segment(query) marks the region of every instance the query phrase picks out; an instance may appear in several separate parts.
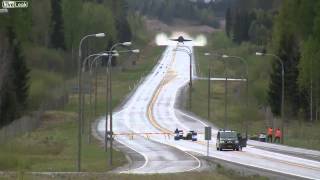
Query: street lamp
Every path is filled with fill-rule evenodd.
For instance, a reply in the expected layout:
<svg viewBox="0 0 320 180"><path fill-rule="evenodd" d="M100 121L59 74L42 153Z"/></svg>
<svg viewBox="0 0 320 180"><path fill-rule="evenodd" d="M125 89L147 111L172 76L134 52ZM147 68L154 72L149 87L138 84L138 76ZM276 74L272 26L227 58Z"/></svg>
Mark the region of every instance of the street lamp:
<svg viewBox="0 0 320 180"><path fill-rule="evenodd" d="M82 72L85 72L86 67L85 69L87 62L88 64L89 69L88 67L90 73L89 74L90 83L89 96L89 105L91 108L92 102L92 93L91 89L92 89L91 85L92 77L92 67L93 61L94 62L99 58L105 56L119 56L119 54L117 53L111 53L107 51L108 52L103 52L95 54L92 54L86 57L83 62L82 67ZM89 118L88 133L88 143L92 142L91 141L91 132L90 121L91 117ZM97 87L97 74L95 71L95 81L96 79L95 86L95 92ZM95 106L94 113L96 116L96 99L97 93L96 91L95 93ZM95 57L92 61L92 62L88 61L93 57Z"/></svg>
<svg viewBox="0 0 320 180"><path fill-rule="evenodd" d="M93 64L95 64L95 86L94 103L94 113L96 116L97 100L97 69L96 71L97 67L98 61L101 56L97 56L90 62L89 66L90 74L92 74ZM110 53L107 55L103 55L106 56L111 55L115 57L119 56L119 53L125 53L130 52L134 53L138 53L141 51L138 49L132 49L134 50L119 51L115 51L109 52L111 51L105 51L99 54L108 53ZM105 142L105 149L107 149L107 145ZM107 136L105 132L105 139L107 139ZM89 143L90 141L90 137L89 138ZM90 136L90 134L88 135ZM107 124L107 121L106 122Z"/></svg>
<svg viewBox="0 0 320 180"><path fill-rule="evenodd" d="M81 135L83 116L83 106L82 87L82 77L81 64L82 52L81 50L83 41L88 38L91 37L95 37L100 38L105 37L105 33L98 33L96 34L90 34L85 36L80 40L79 47L78 67L78 95L79 101L78 108L79 106L78 113L78 141L77 164L77 171L80 172L81 170Z"/></svg>
<svg viewBox="0 0 320 180"><path fill-rule="evenodd" d="M97 70L96 72L98 61L101 56L97 56L99 57L95 57L89 64L89 68L90 74L92 74L93 64L95 64L95 90L97 89ZM141 51L138 49L133 49L135 50L118 51L113 51L112 54L109 54L112 52L106 51L105 51L99 54L106 53L110 53L108 54L114 56L112 57L117 57L121 54L118 53L125 53L130 52L134 53L138 53ZM97 95L95 91L95 104L94 112L95 112L94 114L96 115L96 103Z"/></svg>
<svg viewBox="0 0 320 180"><path fill-rule="evenodd" d="M188 49L189 50L178 48L174 49L174 51L178 51L183 52L189 55L189 65L190 63L189 68L190 66L189 71L189 79L190 77L189 82L189 108L191 111L192 104L191 106L192 102L192 53L191 49L187 46L177 46L179 47L183 47Z"/></svg>
<svg viewBox="0 0 320 180"><path fill-rule="evenodd" d="M121 53L128 53L132 52L132 53L136 54L140 53L140 50L139 49L135 49L131 50L117 51L115 50L111 52L109 51L104 51L100 53L97 54L100 55L104 53L108 53L114 57L116 57L120 56ZM89 65L90 72L91 72L93 68L93 64L95 64L97 67L97 60L99 60L99 57L95 57L91 62Z"/></svg>
<svg viewBox="0 0 320 180"><path fill-rule="evenodd" d="M225 118L224 125L224 129L228 128L227 127L227 114L228 98L227 99L228 91L228 75L226 66L226 62L224 59L223 64L224 62L225 79L225 83L224 81L225 88L224 97L225 101L224 106L225 104L224 111L224 120ZM207 56L211 55L223 58L222 56L217 54L205 53L206 57ZM209 101L208 103L210 103Z"/></svg>
<svg viewBox="0 0 320 180"><path fill-rule="evenodd" d="M109 100L108 104L110 116L110 160L109 162L111 166L112 164L112 153L113 139L112 114L112 83L111 85L112 78L111 67L112 69L111 59L112 61L112 56L109 56L108 63L107 67L109 67L107 72L107 74L109 70L109 78L107 78L107 96L110 96L106 98ZM132 44L132 42L121 42L123 43L117 43L115 44L110 48L110 52L114 52L113 51L116 47L121 45L124 46L131 46ZM106 114L106 123L105 130L106 128L105 134L106 132L105 136L106 140L105 138L106 148L107 146L107 137L108 133L107 130L108 118L108 114ZM107 152L107 147L106 150Z"/></svg>
<svg viewBox="0 0 320 180"><path fill-rule="evenodd" d="M231 56L224 54L223 53L222 58L232 58L240 60L245 66L246 70L246 109L249 110L249 84L248 86L249 82L249 78L248 80L249 76L248 65L247 61L243 58L238 56ZM247 138L248 128L248 118L247 116L246 125L246 136ZM248 116L248 111L247 114Z"/></svg>
<svg viewBox="0 0 320 180"><path fill-rule="evenodd" d="M284 90L285 81L284 77L285 73L284 64L281 58L278 56L274 54L266 53L256 52L256 55L259 56L269 56L273 57L278 60L278 61L281 65L282 70L281 71L282 81L282 85L281 102L281 116L282 122L281 127L282 135L281 142L283 145L284 141L284 130L283 132L284 128L284 94L285 88Z"/></svg>
<svg viewBox="0 0 320 180"><path fill-rule="evenodd" d="M190 85L190 91L192 87L192 51L190 47L188 46L183 45L179 45L178 48L180 48L179 50L185 50L182 52L185 52L189 55L190 59L190 63L189 68L190 66L189 70L190 82L189 81ZM180 49L182 48L187 48L185 49ZM177 50L179 49L175 49Z"/></svg>
<svg viewBox="0 0 320 180"><path fill-rule="evenodd" d="M208 72L208 112L207 110L208 114L208 120L210 120L210 113L211 95L210 91L211 89L211 65L213 64L209 63ZM206 56L211 56L220 57L222 56L214 53L212 53L207 52L203 54ZM213 72L212 73L213 75Z"/></svg>

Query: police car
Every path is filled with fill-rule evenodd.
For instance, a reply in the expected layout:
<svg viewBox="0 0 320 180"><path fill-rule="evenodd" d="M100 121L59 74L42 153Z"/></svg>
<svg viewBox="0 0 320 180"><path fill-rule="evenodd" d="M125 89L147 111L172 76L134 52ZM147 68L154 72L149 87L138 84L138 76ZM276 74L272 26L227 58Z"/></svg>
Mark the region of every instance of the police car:
<svg viewBox="0 0 320 180"><path fill-rule="evenodd" d="M180 139L184 140L188 140L197 141L197 132L193 131L191 131L187 132L185 136L184 137L184 133L183 130L179 130L177 129L176 128L175 133L174 139L176 140L180 140Z"/></svg>

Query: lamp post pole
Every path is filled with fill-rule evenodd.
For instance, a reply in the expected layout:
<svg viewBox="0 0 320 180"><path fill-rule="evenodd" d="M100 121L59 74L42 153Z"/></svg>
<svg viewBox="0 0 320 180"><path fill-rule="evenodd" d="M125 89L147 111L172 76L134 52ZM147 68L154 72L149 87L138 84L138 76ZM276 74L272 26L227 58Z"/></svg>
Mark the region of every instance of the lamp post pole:
<svg viewBox="0 0 320 180"><path fill-rule="evenodd" d="M113 143L113 127L112 110L112 82L111 84L112 79L112 75L111 70L112 70L112 66L111 59L112 61L112 56L109 56L108 63L109 74L108 83L107 83L109 88L106 89L109 89L107 94L109 98L108 104L110 117L110 133L109 131L110 137L110 159L109 164L112 165L113 159L112 153ZM132 43L130 42L125 42L121 43L117 43L113 45L110 49L111 54L112 53L116 47L121 45L126 46L131 46ZM106 118L106 133L107 131L107 116Z"/></svg>
<svg viewBox="0 0 320 180"><path fill-rule="evenodd" d="M256 51L256 55L259 56L269 56L273 57L278 60L278 61L281 65L281 70L282 82L281 99L281 117L282 121L281 126L282 135L281 142L283 145L284 141L284 102L285 98L284 100L285 82L285 78L284 80L285 73L284 64L281 58L278 56L274 54L265 53L257 52Z"/></svg>
<svg viewBox="0 0 320 180"><path fill-rule="evenodd" d="M78 135L77 160L77 171L80 172L81 170L81 134L83 115L83 106L82 89L82 70L81 72L82 66L81 68L82 60L82 52L81 50L83 41L88 38L91 37L99 37L97 38L105 37L105 33L100 33L96 34L92 34L84 36L80 41L79 46L78 68L78 109Z"/></svg>
<svg viewBox="0 0 320 180"><path fill-rule="evenodd" d="M225 102L225 106L224 117L225 119L224 124L224 128L225 130L228 126L227 125L228 115L227 117L228 113L227 115L228 109L227 110L228 104L228 81L227 83L228 79L228 75L226 66L226 62L224 60L225 79L225 92L224 94L225 98L224 96Z"/></svg>
<svg viewBox="0 0 320 180"><path fill-rule="evenodd" d="M190 81L189 79L190 87L190 91L192 87L192 51L189 46L181 45L177 46L181 48L186 48L187 49L186 52L189 56L190 57L189 60L190 60L189 65L189 75ZM184 49L180 49L182 50Z"/></svg>
<svg viewBox="0 0 320 180"><path fill-rule="evenodd" d="M214 97L212 96L214 95L211 96L211 77L215 77L213 76L213 72L212 63L209 63L208 74L208 120L210 120L210 116L211 102L211 97ZM214 53L212 53L207 52L203 54L206 56L211 56L220 57L222 56ZM212 89L213 87L215 85L212 85ZM213 91L212 94L214 91L213 89Z"/></svg>
<svg viewBox="0 0 320 180"><path fill-rule="evenodd" d="M207 114L209 122L210 120L210 105L211 93L210 95L211 86L210 82L211 76L211 68L209 65L208 72L208 116Z"/></svg>
<svg viewBox="0 0 320 180"><path fill-rule="evenodd" d="M108 52L103 52L95 54L92 54L86 57L82 63L82 68L83 66L82 70L83 72L85 71L85 67L87 64L88 63L90 71L90 81L91 83L92 70L92 66L93 62L97 62L95 61L101 57L106 56L108 56L113 55L107 51ZM90 58L93 58L91 57L95 57L92 61L92 63L89 62ZM89 137L88 139L90 139L90 138L90 130L88 135ZM95 103L96 105L96 102Z"/></svg>
<svg viewBox="0 0 320 180"><path fill-rule="evenodd" d="M89 55L84 61L83 63L83 67L84 67L90 58L96 56L92 61L91 63L89 62L90 75L91 77L93 66L94 63L95 65L95 76L96 74L95 81L95 99L94 97L95 103L94 108L95 108L94 112L96 115L97 97L97 61L100 57L107 56L108 58L107 71L106 69L107 75L107 83L106 82L107 88L106 99L106 103L109 104L109 110L107 106L106 111L106 119L105 142L105 149L107 152L107 139L108 139L107 135L108 115L108 111L112 112L110 108L111 102L111 91L108 92L108 88L110 87L112 87L108 84L112 81L108 81L109 79L110 80L110 74L111 70L109 69L109 65L111 69L111 57L114 56L119 56L119 52L117 51L112 51L106 51L96 54ZM132 50L120 51L121 53L130 52L135 53L139 53L140 51L139 49L136 49ZM126 42L124 43L119 44L121 45L129 45L132 43ZM110 150L111 154L110 153L111 157L110 156L111 161L110 164L112 164L112 151L113 150ZM109 103L108 100L108 96L110 96ZM110 148L112 149L112 146L111 144ZM86 68L83 68L83 72L85 69ZM111 116L113 115L111 114L110 114ZM90 81L91 83L91 78ZM112 140L112 135L111 138Z"/></svg>
<svg viewBox="0 0 320 180"><path fill-rule="evenodd" d="M240 60L245 66L246 70L246 106L247 112L249 109L249 77L248 64L246 60L244 58L237 56L222 55L222 58L232 58ZM249 119L247 116L246 125L246 136L247 138L248 130L248 119ZM248 117L248 112L245 114L247 114Z"/></svg>
<svg viewBox="0 0 320 180"><path fill-rule="evenodd" d="M190 66L189 71L189 79L190 77L189 82L189 110L191 110L192 106L192 53L191 49L187 46L180 46L178 47L183 47L188 49L189 50L183 49L179 48L181 49L176 48L175 51L178 51L183 52L187 54L188 54L189 58L189 64L190 64L189 68Z"/></svg>
<svg viewBox="0 0 320 180"><path fill-rule="evenodd" d="M189 77L190 75L189 79L190 77L189 84L189 107L191 112L192 106L192 56L193 55L189 54L188 53L190 62L189 75L190 73Z"/></svg>

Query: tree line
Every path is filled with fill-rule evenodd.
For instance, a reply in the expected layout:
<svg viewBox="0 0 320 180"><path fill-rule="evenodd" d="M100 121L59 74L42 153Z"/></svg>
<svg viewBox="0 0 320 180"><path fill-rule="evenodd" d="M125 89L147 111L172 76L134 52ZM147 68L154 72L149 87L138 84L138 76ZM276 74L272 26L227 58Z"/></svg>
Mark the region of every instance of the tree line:
<svg viewBox="0 0 320 180"><path fill-rule="evenodd" d="M284 62L285 76L285 112L287 119L293 119L300 116L311 121L318 119L319 111L319 93L320 71L317 71L320 67L319 55L320 51L318 50L320 43L320 2L316 0L305 1L297 0L268 1L250 0L237 0L228 7L225 14L226 23L225 30L227 35L236 43L249 42L258 45L262 51L272 53L278 56ZM281 97L281 65L278 61L274 61L270 78L270 83L268 93L268 101L274 115L280 115Z"/></svg>
<svg viewBox="0 0 320 180"><path fill-rule="evenodd" d="M196 22L214 27L219 29L219 18L223 17L225 10L228 6L234 0L214 1L209 2L211 3L206 3L203 1L197 0L199 1L181 0L128 0L130 10L139 12L150 17L157 18L162 21L171 24L175 18L179 18L184 19L190 21L190 20Z"/></svg>
<svg viewBox="0 0 320 180"><path fill-rule="evenodd" d="M127 19L128 13L128 5L126 0L33 0L29 2L29 7L24 9L9 9L8 14L0 14L0 116L0 127L8 124L19 117L28 110L32 99L29 95L33 81L33 71L39 72L43 73L43 79L46 73L57 75L64 73L69 73L76 72L77 64L76 54L80 40L84 35L89 34L102 32L106 33L106 38L85 43L85 54L99 49L104 51L114 43L120 41L130 41L132 37L130 26Z"/></svg>

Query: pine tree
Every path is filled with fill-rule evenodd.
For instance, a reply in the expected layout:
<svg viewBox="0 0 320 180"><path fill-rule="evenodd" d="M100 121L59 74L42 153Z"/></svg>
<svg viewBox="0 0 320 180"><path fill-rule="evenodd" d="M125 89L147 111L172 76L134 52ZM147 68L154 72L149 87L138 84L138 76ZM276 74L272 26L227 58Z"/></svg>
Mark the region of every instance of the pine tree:
<svg viewBox="0 0 320 180"><path fill-rule="evenodd" d="M131 41L132 35L129 24L127 20L127 16L128 6L126 1L124 0L112 0L112 8L113 14L115 18L116 28L118 30L117 39L121 42L127 41Z"/></svg>
<svg viewBox="0 0 320 180"><path fill-rule="evenodd" d="M297 40L294 34L286 33L282 33L279 48L275 54L280 57L284 64L285 74L285 104L286 114L292 116L296 116L300 108L304 108L307 103L306 97L303 93L299 91L298 82L298 77L299 73L297 64L298 65L300 58L300 54L299 45ZM279 62L275 62L273 66L273 72L271 75L271 82L269 88L268 96L269 101L272 111L275 115L280 115L281 103L281 91L282 87L281 72L281 66Z"/></svg>
<svg viewBox="0 0 320 180"><path fill-rule="evenodd" d="M51 43L52 47L57 49L61 49L65 50L65 45L63 27L62 9L61 6L61 0L51 0L52 12L52 28L51 39Z"/></svg>
<svg viewBox="0 0 320 180"><path fill-rule="evenodd" d="M241 21L242 20L241 15L241 13L239 12L237 12L235 18L234 23L232 27L233 27L232 31L233 35L233 39L232 40L237 43L241 43L242 41L242 29L243 29L242 27L243 25Z"/></svg>
<svg viewBox="0 0 320 180"><path fill-rule="evenodd" d="M9 63L7 66L7 72L5 78L2 83L2 87L4 87L0 89L0 97L1 95L0 104L0 127L8 124L17 118L22 114L25 109L27 105L28 91L29 88L28 83L29 78L28 77L29 70L27 67L24 57L22 56L21 47L20 43L15 33L12 28L13 27L9 27L5 34L7 35L8 39L4 39L0 42L9 46L5 47L7 55L4 57Z"/></svg>
<svg viewBox="0 0 320 180"><path fill-rule="evenodd" d="M226 15L225 20L226 18L225 27L226 34L229 38L230 36L232 23L231 10L229 7L226 12Z"/></svg>
<svg viewBox="0 0 320 180"><path fill-rule="evenodd" d="M9 29L9 35L10 43L13 48L13 54L11 68L12 66L12 72L13 76L12 77L15 95L18 106L18 111L20 112L16 112L19 114L25 109L27 105L28 91L29 87L28 83L29 79L28 75L29 73L29 69L28 69L24 58L21 51L21 47L20 42L15 39L15 35L13 31Z"/></svg>

